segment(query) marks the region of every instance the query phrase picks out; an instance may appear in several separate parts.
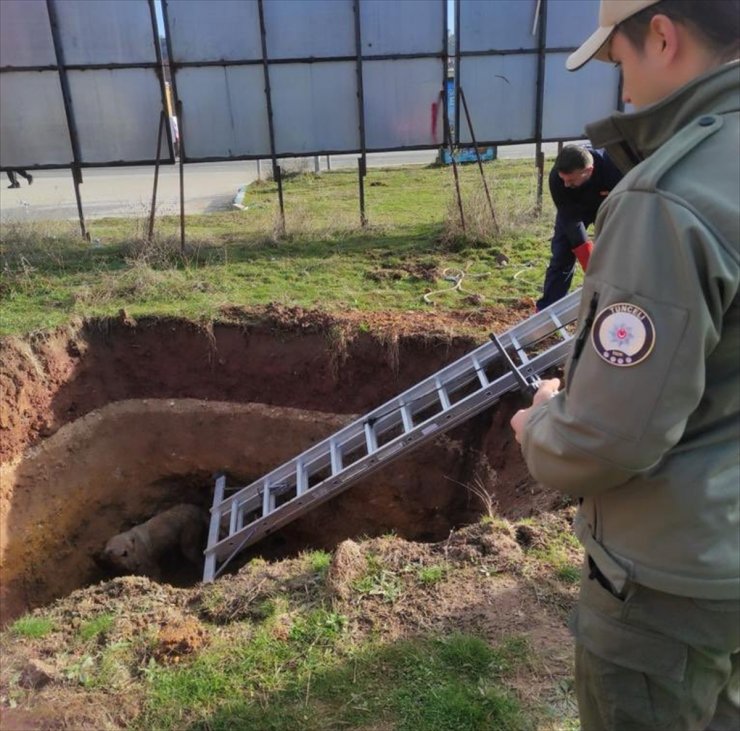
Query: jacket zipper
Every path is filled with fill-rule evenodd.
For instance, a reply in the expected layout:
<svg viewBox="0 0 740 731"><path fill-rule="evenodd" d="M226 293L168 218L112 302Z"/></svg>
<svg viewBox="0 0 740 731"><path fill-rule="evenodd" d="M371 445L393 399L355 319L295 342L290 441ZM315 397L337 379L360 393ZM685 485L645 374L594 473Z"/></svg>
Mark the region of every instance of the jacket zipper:
<svg viewBox="0 0 740 731"><path fill-rule="evenodd" d="M574 344L573 354L567 378L567 386L571 382L579 359L595 318L599 299L599 292L594 292L590 302L588 312L580 332L578 335Z"/></svg>

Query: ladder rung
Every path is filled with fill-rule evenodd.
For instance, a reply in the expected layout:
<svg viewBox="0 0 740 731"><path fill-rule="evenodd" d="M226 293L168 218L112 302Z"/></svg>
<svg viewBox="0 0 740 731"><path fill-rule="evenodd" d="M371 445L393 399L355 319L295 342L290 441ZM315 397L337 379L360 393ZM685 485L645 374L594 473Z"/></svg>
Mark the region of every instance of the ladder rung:
<svg viewBox="0 0 740 731"><path fill-rule="evenodd" d="M564 340L570 340L572 336L569 334L557 316L556 313L548 310L548 314L555 325L558 332Z"/></svg>
<svg viewBox="0 0 740 731"><path fill-rule="evenodd" d="M435 378L436 389L439 395L439 399L442 406L443 410L447 410L451 407L451 403L445 387L443 386L439 377Z"/></svg>
<svg viewBox="0 0 740 731"><path fill-rule="evenodd" d="M472 356L471 359L474 365L475 370L480 383L483 388L486 388L490 383L490 382L485 372L476 356Z"/></svg>
<svg viewBox="0 0 740 731"><path fill-rule="evenodd" d="M510 339L511 343L515 350L522 364L525 364L529 362L529 359L524 350L521 346L519 342L513 334L511 334Z"/></svg>
<svg viewBox="0 0 740 731"><path fill-rule="evenodd" d="M368 454L371 454L377 451L378 448L377 443L377 438L374 429L373 425L366 421L364 424L364 428L366 441L366 445Z"/></svg>
<svg viewBox="0 0 740 731"><path fill-rule="evenodd" d="M272 493L272 486L265 479L263 486L263 500L262 515L264 517L270 514L274 508L275 499Z"/></svg>
<svg viewBox="0 0 740 731"><path fill-rule="evenodd" d="M336 440L332 439L330 443L331 471L333 476L342 471L342 459L341 452Z"/></svg>
<svg viewBox="0 0 740 731"><path fill-rule="evenodd" d="M410 409L407 404L401 404L401 414L404 431L405 433L410 432L413 428L413 421Z"/></svg>
<svg viewBox="0 0 740 731"><path fill-rule="evenodd" d="M296 495L299 496L303 494L308 488L308 478L305 467L302 460L298 458L296 466Z"/></svg>

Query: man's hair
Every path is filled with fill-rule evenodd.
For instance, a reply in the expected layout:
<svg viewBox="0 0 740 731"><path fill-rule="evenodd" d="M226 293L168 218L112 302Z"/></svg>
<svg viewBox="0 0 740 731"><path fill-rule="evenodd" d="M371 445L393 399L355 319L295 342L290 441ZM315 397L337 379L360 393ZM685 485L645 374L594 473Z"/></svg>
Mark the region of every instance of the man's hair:
<svg viewBox="0 0 740 731"><path fill-rule="evenodd" d="M593 157L588 149L580 145L565 145L558 155L555 162L555 168L557 172L561 172L565 174L571 173L578 170L582 170L593 165Z"/></svg>
<svg viewBox="0 0 740 731"><path fill-rule="evenodd" d="M718 61L725 62L735 60L740 54L740 0L661 0L630 17L618 26L635 48L643 49L650 22L655 15L661 14L689 28L707 48L715 54Z"/></svg>

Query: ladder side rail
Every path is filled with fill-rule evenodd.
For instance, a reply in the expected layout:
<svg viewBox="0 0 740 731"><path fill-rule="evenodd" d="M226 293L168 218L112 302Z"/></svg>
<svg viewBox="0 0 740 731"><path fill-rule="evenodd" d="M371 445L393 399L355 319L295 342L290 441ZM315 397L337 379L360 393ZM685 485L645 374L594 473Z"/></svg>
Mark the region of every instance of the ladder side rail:
<svg viewBox="0 0 740 731"><path fill-rule="evenodd" d="M221 519L221 513L218 507L219 503L222 501L226 485L226 479L225 475L219 475L215 482L213 504L211 512L207 544L209 547L217 543L219 535ZM206 553L204 568L204 581L212 581L214 577L216 568L215 562L216 560L215 554Z"/></svg>
<svg viewBox="0 0 740 731"><path fill-rule="evenodd" d="M349 487L359 475L365 476L387 464L402 453L407 454L428 441L470 418L494 403L504 394L518 389L519 385L512 373L506 373L491 384L491 388L479 390L451 407L441 420L435 422L435 417L417 427L413 433L381 447L378 452L350 466L343 475L330 478L317 485L299 498L295 498L274 511L274 515L261 518L251 523L236 534L231 535L207 549L209 553L215 552L219 559L228 554L249 531L254 531L243 548L258 540L267 533L284 525L296 515L306 512L307 507L317 505ZM531 360L529 366L535 373L563 363L569 354L571 342L560 342Z"/></svg>
<svg viewBox="0 0 740 731"><path fill-rule="evenodd" d="M542 311L516 325L500 335L499 339L505 344L509 341L507 336L508 332L514 332L524 348L532 343L553 333L553 322L551 315L555 315L563 326L570 324L576 320L580 306L581 292L579 288Z"/></svg>

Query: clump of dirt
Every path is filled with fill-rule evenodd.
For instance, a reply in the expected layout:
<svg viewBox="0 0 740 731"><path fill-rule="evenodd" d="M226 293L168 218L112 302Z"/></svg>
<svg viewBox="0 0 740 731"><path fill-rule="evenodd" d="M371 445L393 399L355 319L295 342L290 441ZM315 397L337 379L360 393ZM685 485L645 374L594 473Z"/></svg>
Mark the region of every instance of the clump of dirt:
<svg viewBox="0 0 740 731"><path fill-rule="evenodd" d="M156 643L152 654L155 660L163 664L176 664L180 662L186 657L199 651L206 643L206 630L196 618L190 617L183 617L167 623L159 630L156 639Z"/></svg>
<svg viewBox="0 0 740 731"><path fill-rule="evenodd" d="M360 547L355 541L347 539L338 545L326 576L326 584L330 593L340 599L347 600L351 593L351 585L360 575L364 567L364 558Z"/></svg>

